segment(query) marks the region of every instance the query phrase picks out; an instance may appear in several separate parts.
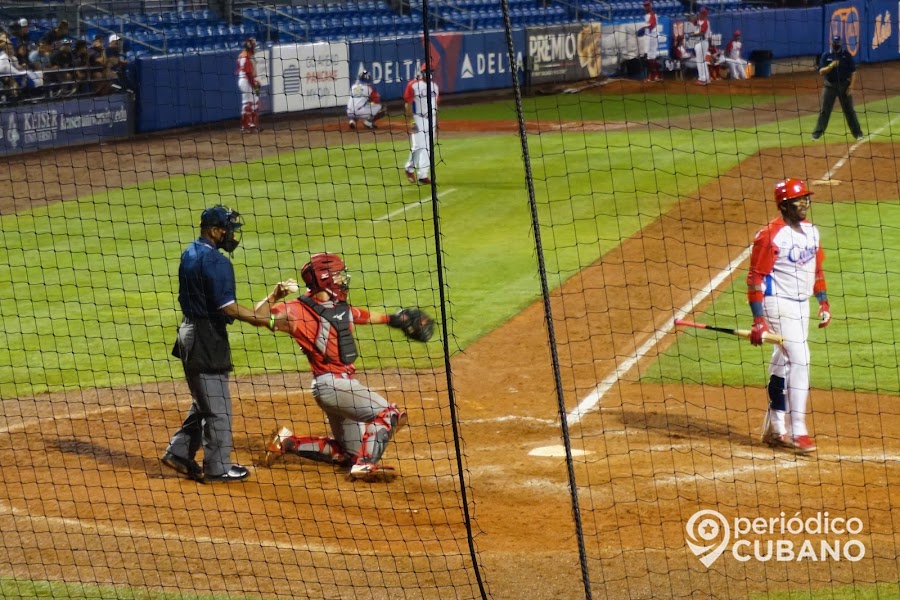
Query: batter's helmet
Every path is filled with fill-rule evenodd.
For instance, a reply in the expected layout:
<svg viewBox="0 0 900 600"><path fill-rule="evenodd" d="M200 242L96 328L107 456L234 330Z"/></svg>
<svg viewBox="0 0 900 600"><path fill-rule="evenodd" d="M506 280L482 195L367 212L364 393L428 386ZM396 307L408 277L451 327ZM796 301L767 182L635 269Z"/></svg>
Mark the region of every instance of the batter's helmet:
<svg viewBox="0 0 900 600"><path fill-rule="evenodd" d="M331 253L318 253L311 256L309 261L301 268L301 277L309 289L313 294L323 291L327 292L335 299L339 301L346 301L349 288L350 277L346 270L345 264L339 255Z"/></svg>
<svg viewBox="0 0 900 600"><path fill-rule="evenodd" d="M359 81L365 82L367 83L371 82L371 76L369 72L368 71L364 71L358 76Z"/></svg>
<svg viewBox="0 0 900 600"><path fill-rule="evenodd" d="M779 205L783 202L788 201L807 196L812 195L804 181L792 178L779 182L775 186L775 193L774 193L776 204Z"/></svg>

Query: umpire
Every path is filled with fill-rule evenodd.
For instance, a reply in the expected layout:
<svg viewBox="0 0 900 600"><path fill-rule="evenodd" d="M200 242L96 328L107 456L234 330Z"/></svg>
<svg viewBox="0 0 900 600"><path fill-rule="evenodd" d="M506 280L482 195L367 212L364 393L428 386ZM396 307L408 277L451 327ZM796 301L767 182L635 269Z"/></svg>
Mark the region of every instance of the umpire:
<svg viewBox="0 0 900 600"><path fill-rule="evenodd" d="M241 481L249 476L248 468L231 462L232 444L232 404L229 388L229 376L232 366L227 327L235 319L266 327L267 321L254 316L254 311L236 303L236 289L233 265L219 250L231 253L237 248L242 220L239 213L222 206L214 206L203 211L200 224L200 237L189 245L182 254L179 270L179 298L183 319L172 354L181 359L193 401L187 416L179 430L173 436L162 459L164 465L191 479L199 481ZM202 443L204 450L202 471L194 458Z"/></svg>
<svg viewBox="0 0 900 600"><path fill-rule="evenodd" d="M819 140L827 127L833 108L835 99L839 99L848 127L858 141L864 138L852 101L851 90L854 84L856 75L856 65L850 53L843 49L840 36L833 36L830 50L821 56L819 73L825 76L824 82L821 106L816 126L811 136L813 141Z"/></svg>

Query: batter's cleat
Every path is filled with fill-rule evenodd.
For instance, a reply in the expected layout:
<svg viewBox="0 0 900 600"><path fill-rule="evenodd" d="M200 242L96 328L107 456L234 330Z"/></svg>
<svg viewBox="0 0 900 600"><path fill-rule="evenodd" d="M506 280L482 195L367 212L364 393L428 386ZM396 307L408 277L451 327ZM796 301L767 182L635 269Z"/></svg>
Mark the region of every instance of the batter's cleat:
<svg viewBox="0 0 900 600"><path fill-rule="evenodd" d="M406 176L409 182L414 183L417 181L416 176L414 171L407 171L409 170L405 171Z"/></svg>
<svg viewBox="0 0 900 600"><path fill-rule="evenodd" d="M175 455L167 451L161 460L162 464L172 469L190 479L197 481L202 482L204 478L203 473L199 465L194 460L185 458Z"/></svg>
<svg viewBox="0 0 900 600"><path fill-rule="evenodd" d="M432 183L431 179L428 177L418 178L418 183L423 185L427 185Z"/></svg>
<svg viewBox="0 0 900 600"><path fill-rule="evenodd" d="M350 120L348 124L351 130L352 129L356 129L356 127L357 125L355 120Z"/></svg>
<svg viewBox="0 0 900 600"><path fill-rule="evenodd" d="M376 125L370 120L365 120L364 123L365 127L371 130L376 128Z"/></svg>
<svg viewBox="0 0 900 600"><path fill-rule="evenodd" d="M233 464L227 472L215 475L206 474L204 478L204 482L237 482L242 481L248 478L250 474L250 470L241 465Z"/></svg>
<svg viewBox="0 0 900 600"><path fill-rule="evenodd" d="M861 141L865 140L865 136L861 134L855 137L857 141Z"/></svg>
<svg viewBox="0 0 900 600"><path fill-rule="evenodd" d="M771 431L762 436L762 442L768 446L774 448L793 448L792 444L788 440L786 434L778 434L773 431Z"/></svg>
<svg viewBox="0 0 900 600"><path fill-rule="evenodd" d="M352 480L363 479L388 478L393 476L395 471L394 467L363 462L355 464L351 467L349 475Z"/></svg>
<svg viewBox="0 0 900 600"><path fill-rule="evenodd" d="M816 444L807 434L802 436L794 436L791 441L790 447L794 448L797 452L804 453L814 452L816 449Z"/></svg>
<svg viewBox="0 0 900 600"><path fill-rule="evenodd" d="M821 135L820 134L812 133L810 140L814 142L820 139Z"/></svg>
<svg viewBox="0 0 900 600"><path fill-rule="evenodd" d="M294 434L286 427L282 427L275 431L266 446L266 451L263 463L263 466L270 467L276 458L283 455L286 450L284 442Z"/></svg>

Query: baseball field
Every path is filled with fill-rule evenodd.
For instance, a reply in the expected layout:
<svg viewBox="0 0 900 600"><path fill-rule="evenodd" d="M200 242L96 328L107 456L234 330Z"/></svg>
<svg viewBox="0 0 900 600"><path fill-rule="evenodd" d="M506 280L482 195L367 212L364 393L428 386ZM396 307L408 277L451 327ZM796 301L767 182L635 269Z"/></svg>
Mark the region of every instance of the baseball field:
<svg viewBox="0 0 900 600"><path fill-rule="evenodd" d="M11 598L525 598L899 598L900 530L894 511L900 501L900 291L900 65L863 67L855 101L866 138L854 141L837 110L823 139L810 142L821 83L812 71L698 87L684 80L653 84L617 80L577 93L552 93L523 99L527 164L511 98L483 98L442 107L433 187L409 184L401 171L410 149L404 119L395 113L374 131L348 130L339 114L270 121L259 134L240 135L237 123L10 158L0 171L0 476L0 596ZM310 394L307 361L291 338L237 323L232 325L234 430L237 461L257 468L245 483L202 485L162 469L159 458L191 402L179 362L169 355L181 315L177 300L179 255L196 234L200 211L219 202L239 211L247 222L234 259L239 303L250 306L279 281L294 276L314 251L340 252L352 274L350 302L381 310L420 305L442 324L432 342L418 345L386 327L357 326L361 380L410 411L410 426L399 433L384 456L398 474L386 482L350 481L343 471L289 456L267 468L259 464L267 434L284 424L300 435L324 435L328 424ZM806 180L814 193L810 218L822 232L833 321L827 329L811 328L812 388L808 421L819 451L803 456L760 443L770 348L713 332L673 327L678 316L724 327L750 328L745 279L753 235L776 215L772 185L787 176ZM698 511L715 511L723 527L760 520L769 527L726 534L690 530ZM858 528L774 531L793 517L860 523ZM701 541L730 549L708 566L690 544ZM806 541L814 555L795 556Z"/></svg>

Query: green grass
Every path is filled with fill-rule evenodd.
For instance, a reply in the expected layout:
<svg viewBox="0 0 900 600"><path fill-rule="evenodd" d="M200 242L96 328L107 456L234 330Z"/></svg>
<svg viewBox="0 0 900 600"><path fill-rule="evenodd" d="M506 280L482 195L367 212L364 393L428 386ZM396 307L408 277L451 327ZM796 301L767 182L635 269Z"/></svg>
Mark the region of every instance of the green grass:
<svg viewBox="0 0 900 600"><path fill-rule="evenodd" d="M753 593L749 595L750 600L893 600L900 599L900 588L897 584L884 583L873 585L858 585L843 587L835 587L813 591L797 591L762 593Z"/></svg>
<svg viewBox="0 0 900 600"><path fill-rule="evenodd" d="M892 393L900 393L900 377L896 366L900 363L900 324L895 317L900 311L900 267L900 202L860 203L815 204L810 217L820 228L826 253L825 268L833 319L828 329L818 329L815 324L815 303L813 299L810 347L812 356L811 383L813 387ZM771 347L755 348L736 338L692 331L684 331L677 340L642 376L644 381L686 381L711 385L762 385ZM750 328L751 320L746 300L746 272L736 275L732 287L718 296L703 315L698 315L696 320L717 326Z"/></svg>
<svg viewBox="0 0 900 600"><path fill-rule="evenodd" d="M439 303L430 189L404 184L400 168L409 152L405 140L358 146L299 150L253 162L164 179L0 217L0 397L11 397L65 388L105 386L181 377L180 365L169 355L180 313L177 302L177 263L183 247L197 235L195 223L202 208L222 201L248 216L242 243L234 256L239 302L249 306L281 278L295 277L311 251L342 252L353 274L351 301L378 309L417 304L433 311ZM793 119L750 129L712 131L672 129L540 134L529 139L541 234L552 288L657 218L676 202L762 148L792 146L810 126ZM438 153L439 203L453 346L463 348L512 317L540 295L519 138L507 135L441 139ZM598 110L605 118L636 119L634 109L655 115L708 111L711 103L745 104L760 98L664 95L611 96L563 95L530 99L532 113L550 111L558 101L560 118L574 110ZM238 323L230 328L237 373L306 370L306 363L291 339ZM361 367L425 365L441 360L441 342L411 346L385 327L360 327ZM847 385L875 380L875 389L894 389L896 380L882 369L886 348L861 340L844 357L833 343L829 385ZM676 362L699 365L684 374L702 380L740 381L757 375L755 364L729 353L733 365L706 364L697 348ZM493 105L447 109L451 117L470 118L503 109L504 102ZM872 113L870 128L899 108L885 103ZM741 314L743 303L732 297L733 315ZM727 294L717 304L719 318L728 318L723 312ZM875 306L849 313L864 319ZM681 375L669 365L658 377ZM866 368L871 359L870 377L855 373Z"/></svg>
<svg viewBox="0 0 900 600"><path fill-rule="evenodd" d="M90 600L222 600L235 597L227 594L196 594L153 592L125 587L102 586L52 581L34 581L0 577L0 598L33 599L44 598ZM241 598L248 600L261 599L261 596L242 594Z"/></svg>

